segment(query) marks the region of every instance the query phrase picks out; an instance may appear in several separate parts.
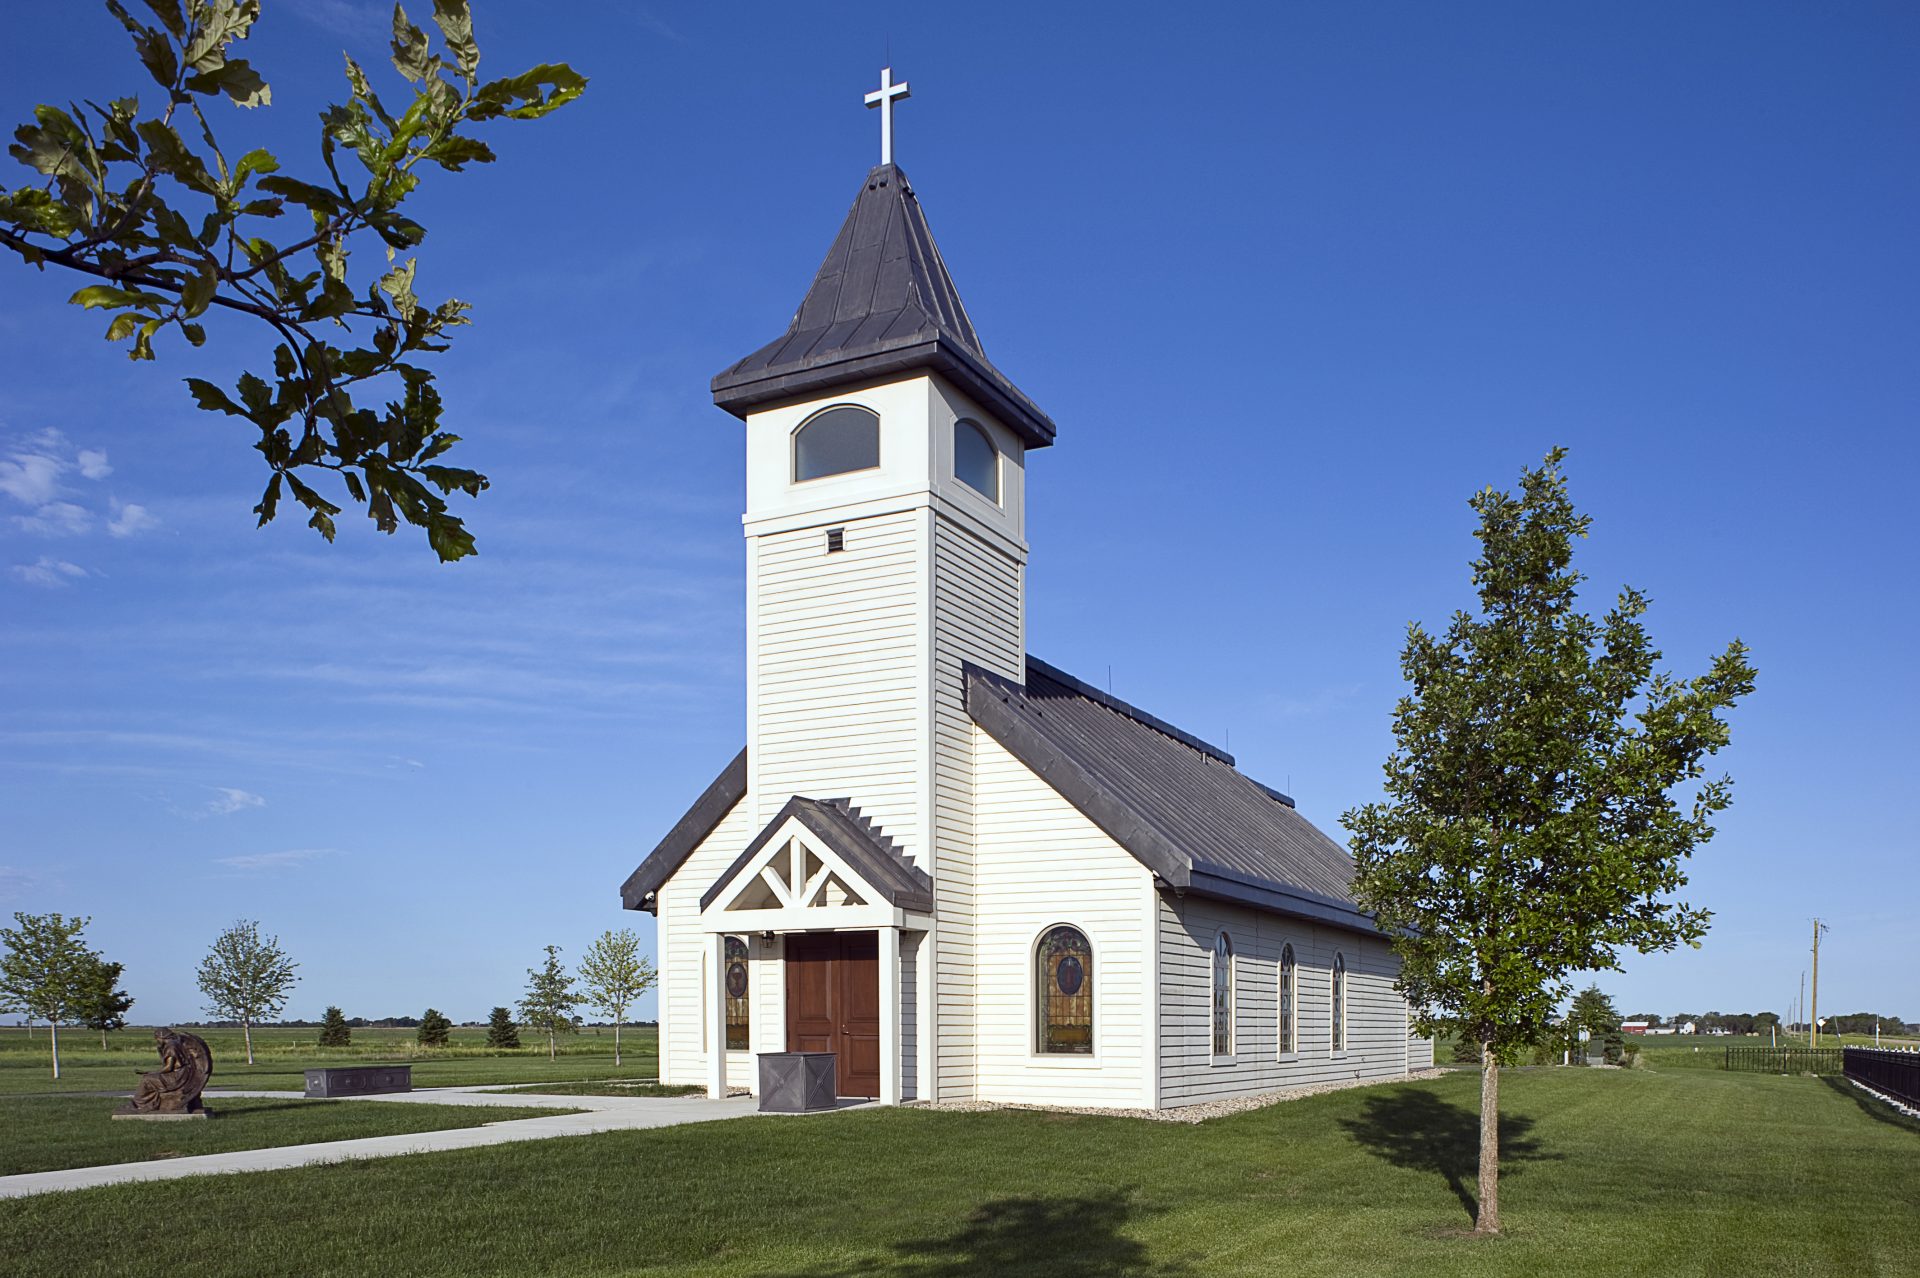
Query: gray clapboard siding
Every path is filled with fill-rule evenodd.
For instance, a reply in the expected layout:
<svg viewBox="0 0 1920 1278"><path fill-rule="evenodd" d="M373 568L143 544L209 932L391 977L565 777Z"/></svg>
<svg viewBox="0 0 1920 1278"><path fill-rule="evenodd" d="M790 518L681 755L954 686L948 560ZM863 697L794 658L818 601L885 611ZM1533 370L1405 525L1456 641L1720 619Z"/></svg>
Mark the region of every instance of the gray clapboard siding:
<svg viewBox="0 0 1920 1278"><path fill-rule="evenodd" d="M907 510L845 522L845 550L828 554L822 527L812 527L751 537L750 682L754 698L754 739L749 760L754 815L763 824L793 795L849 798L908 855L922 853L916 778L924 764L922 733L926 688L919 656L925 583L924 512Z"/></svg>
<svg viewBox="0 0 1920 1278"><path fill-rule="evenodd" d="M1164 1107L1195 1103L1241 1094L1325 1082L1398 1077L1424 1065L1407 1033L1404 1002L1393 986L1398 963L1384 939L1201 898L1176 898L1164 893L1159 896L1160 992L1160 1099ZM1234 946L1235 1050L1230 1060L1217 1060L1212 1056L1211 981L1214 938L1224 927ZM1278 1056L1278 967L1283 945L1292 943L1298 967L1298 1051L1283 1060ZM1331 1050L1331 977L1335 952L1345 955L1347 974L1347 1049L1339 1054Z"/></svg>
<svg viewBox="0 0 1920 1278"><path fill-rule="evenodd" d="M661 1024L660 1077L664 1083L699 1086L707 1082L704 1002L711 980L707 950L708 936L699 929L699 897L730 864L758 827L751 826L750 798L739 801L658 891L660 974L659 1001ZM762 1043L766 1026L780 1024L779 1012L770 1020L765 1011L769 982L780 979L777 957L756 956L750 943L750 979L761 988L753 994L753 1042ZM752 1086L753 1064L750 1053L732 1053L727 1068L729 1086Z"/></svg>
<svg viewBox="0 0 1920 1278"><path fill-rule="evenodd" d="M977 940L976 975L978 1097L987 1100L1131 1107L1151 1103L1152 1029L1150 874L1135 859L983 731L976 730L979 801L976 847ZM1035 1054L1036 944L1045 927L1065 923L1081 929L1093 947L1095 1053L1089 1057L1058 1057Z"/></svg>
<svg viewBox="0 0 1920 1278"><path fill-rule="evenodd" d="M976 815L982 802L976 788L975 728L964 707L963 663L1017 676L1024 667L1021 550L1003 539L990 540L936 507L927 513L932 571L930 669L932 691L930 816L935 850L932 867L938 924L935 994L938 1005L937 1089L942 1099L966 1099L976 1095L975 1064L979 1054L977 972L979 913L976 878Z"/></svg>

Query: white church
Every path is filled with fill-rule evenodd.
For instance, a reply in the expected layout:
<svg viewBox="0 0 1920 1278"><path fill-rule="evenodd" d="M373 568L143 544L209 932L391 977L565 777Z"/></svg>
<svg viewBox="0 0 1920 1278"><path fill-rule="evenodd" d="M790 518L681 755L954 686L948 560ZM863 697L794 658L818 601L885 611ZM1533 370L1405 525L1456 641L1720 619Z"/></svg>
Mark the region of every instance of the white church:
<svg viewBox="0 0 1920 1278"><path fill-rule="evenodd" d="M882 149L787 332L712 379L714 402L746 424L747 742L625 882L623 904L658 918L660 1076L666 1083L757 1089L757 1053L835 1052L839 1094L894 1103L919 1099L1163 1108L1317 1082L1396 1077L1431 1064L1431 1044L1412 1033L1391 947L1350 898L1351 858L1280 793L1237 771L1231 755L1026 653L1026 462L1055 441L1055 423L987 359L908 178L891 160L892 109L908 88L882 73Z"/></svg>

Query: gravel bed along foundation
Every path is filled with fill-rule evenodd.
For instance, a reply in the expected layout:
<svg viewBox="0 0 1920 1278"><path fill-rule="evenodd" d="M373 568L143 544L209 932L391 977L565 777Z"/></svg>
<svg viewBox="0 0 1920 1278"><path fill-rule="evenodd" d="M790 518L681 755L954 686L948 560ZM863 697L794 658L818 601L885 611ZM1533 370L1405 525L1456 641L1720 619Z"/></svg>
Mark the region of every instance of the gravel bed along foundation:
<svg viewBox="0 0 1920 1278"><path fill-rule="evenodd" d="M999 1110L1021 1110L1133 1118L1169 1122L1197 1123L1306 1097L1352 1088L1442 1077L1447 1071L1436 1068L1416 1071L1398 1078L1353 1080L1308 1085L1156 1110L1140 1108L1086 1107L976 1101L908 1102L915 1107L946 1112L983 1112Z"/></svg>

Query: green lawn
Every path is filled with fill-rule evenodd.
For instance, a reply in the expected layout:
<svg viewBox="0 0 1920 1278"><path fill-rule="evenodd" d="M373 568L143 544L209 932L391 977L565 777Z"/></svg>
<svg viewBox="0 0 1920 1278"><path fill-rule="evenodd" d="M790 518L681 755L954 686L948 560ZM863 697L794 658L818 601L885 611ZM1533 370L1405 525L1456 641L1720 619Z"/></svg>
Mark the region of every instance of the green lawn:
<svg viewBox="0 0 1920 1278"><path fill-rule="evenodd" d="M420 1048L414 1041L414 1031L403 1029L356 1029L352 1047L319 1049L316 1028L288 1029L273 1027L254 1031L256 1065L249 1067L238 1030L192 1030L207 1039L216 1061L213 1087L300 1091L305 1068L391 1061L412 1063L415 1087L653 1078L656 1072L657 1030L629 1027L622 1035L622 1065L614 1065L612 1031L588 1029L561 1040L559 1060L549 1062L544 1042L508 1052L484 1047L485 1027L456 1028L447 1048ZM110 1047L103 1052L98 1035L64 1029L61 1036L62 1078L52 1080L46 1030L0 1027L0 1096L36 1093L113 1090L130 1091L135 1084L134 1071L157 1068L150 1028L131 1028L110 1036Z"/></svg>
<svg viewBox="0 0 1920 1278"><path fill-rule="evenodd" d="M0 1256L63 1275L126 1273L132 1257L178 1256L206 1276L289 1272L317 1275L721 1275L1092 1278L1108 1275L1531 1275L1594 1271L1608 1275L1909 1274L1920 1272L1920 1127L1834 1081L1696 1070L1541 1070L1516 1071L1504 1080L1507 1236L1489 1241L1469 1238L1478 1081L1470 1074L1323 1095L1197 1126L1028 1112L960 1113L899 1109L738 1121L548 1141L337 1167L124 1187L0 1203Z"/></svg>
<svg viewBox="0 0 1920 1278"><path fill-rule="evenodd" d="M15 1098L0 1100L0 1125L7 1135L0 1143L0 1175L378 1136L477 1126L506 1119L569 1112L563 1108L512 1110L463 1106L309 1100L217 1099L209 1107L216 1115L205 1121L147 1122L110 1120L115 1100L79 1097Z"/></svg>

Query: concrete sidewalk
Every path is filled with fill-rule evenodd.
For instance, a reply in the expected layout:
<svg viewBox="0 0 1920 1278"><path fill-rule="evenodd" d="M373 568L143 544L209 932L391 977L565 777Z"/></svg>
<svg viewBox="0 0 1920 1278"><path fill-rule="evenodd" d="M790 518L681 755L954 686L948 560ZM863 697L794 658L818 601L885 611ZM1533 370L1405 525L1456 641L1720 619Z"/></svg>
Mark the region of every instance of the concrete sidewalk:
<svg viewBox="0 0 1920 1278"><path fill-rule="evenodd" d="M476 1127L202 1155L174 1159L108 1165L0 1177L0 1199L129 1182L167 1180L200 1175L271 1170L621 1130L648 1129L740 1117L756 1113L756 1098L743 1096L717 1101L700 1097L668 1098L577 1096L490 1092L479 1088L442 1088L350 1099L348 1103L417 1103L469 1105L504 1109L545 1108L579 1109L579 1113L520 1119L505 1118ZM282 1091L209 1090L205 1097L216 1112L221 1097L296 1098L299 1094Z"/></svg>

